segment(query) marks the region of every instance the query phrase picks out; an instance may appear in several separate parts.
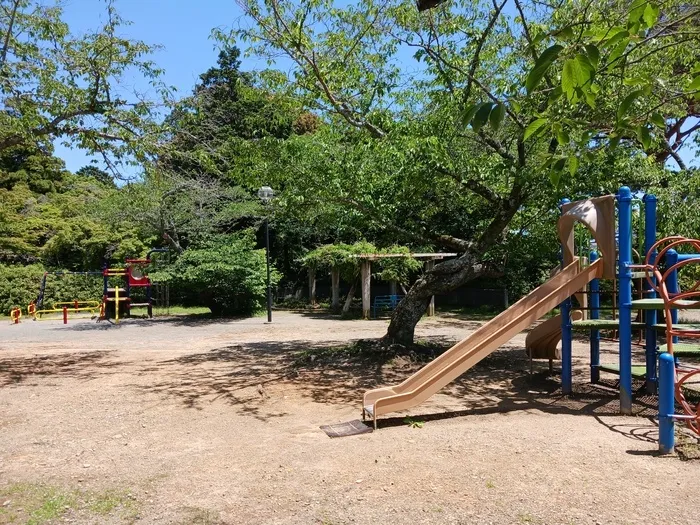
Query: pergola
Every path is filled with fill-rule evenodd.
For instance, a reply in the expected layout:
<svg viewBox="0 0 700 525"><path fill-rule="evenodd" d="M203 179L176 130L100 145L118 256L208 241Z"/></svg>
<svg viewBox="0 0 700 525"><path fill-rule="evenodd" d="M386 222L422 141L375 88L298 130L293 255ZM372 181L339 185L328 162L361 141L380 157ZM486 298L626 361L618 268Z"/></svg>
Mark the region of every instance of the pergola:
<svg viewBox="0 0 700 525"><path fill-rule="evenodd" d="M454 257L458 255L457 253L400 253L396 254L361 254L353 256L361 260L361 290L363 318L369 319L371 310L371 263L376 260L388 258L400 258L411 257L417 259L425 260L425 268L427 272L434 267L435 260L439 260L449 257ZM331 304L336 307L339 303L339 293L340 285L339 271L334 267L331 272L332 278L332 295ZM315 303L315 294L316 286L315 271L309 269L309 296L312 303ZM434 300L434 296L432 296L428 308L427 316L434 316L435 312ZM396 282L392 282L392 295L396 295Z"/></svg>

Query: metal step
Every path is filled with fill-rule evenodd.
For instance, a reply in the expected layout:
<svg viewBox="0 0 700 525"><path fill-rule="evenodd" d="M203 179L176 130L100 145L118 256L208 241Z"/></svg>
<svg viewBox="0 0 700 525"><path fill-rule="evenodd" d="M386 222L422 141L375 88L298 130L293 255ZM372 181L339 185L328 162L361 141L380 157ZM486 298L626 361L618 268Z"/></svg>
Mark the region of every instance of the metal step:
<svg viewBox="0 0 700 525"><path fill-rule="evenodd" d="M632 365L632 377L640 379L644 379L646 376L646 365ZM619 375L619 364L601 364L597 366L599 370L614 374Z"/></svg>
<svg viewBox="0 0 700 525"><path fill-rule="evenodd" d="M690 357L700 357L700 344L674 343L673 348L674 356L683 357L683 356ZM667 345L663 344L658 347L658 353L662 353L667 352Z"/></svg>

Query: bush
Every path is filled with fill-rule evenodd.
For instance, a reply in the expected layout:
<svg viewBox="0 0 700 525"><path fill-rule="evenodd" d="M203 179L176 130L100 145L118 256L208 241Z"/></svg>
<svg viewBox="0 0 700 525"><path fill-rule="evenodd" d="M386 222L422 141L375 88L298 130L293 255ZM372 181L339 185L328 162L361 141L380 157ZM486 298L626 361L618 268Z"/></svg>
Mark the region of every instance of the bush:
<svg viewBox="0 0 700 525"><path fill-rule="evenodd" d="M25 314L29 302L36 301L45 269L42 265L35 264L26 266L12 265L0 265L0 314L7 315L12 308L20 306ZM62 276L48 275L46 283L44 298L44 308L50 308L52 303L77 300L100 300L103 292L103 282L100 275L68 275Z"/></svg>
<svg viewBox="0 0 700 525"><path fill-rule="evenodd" d="M197 294L201 303L209 308L214 315L249 315L262 308L265 303L266 293L266 263L264 250L256 250L252 235L236 236L228 235L216 237L189 248L172 264L168 268L151 274L155 281L170 283L171 288L182 288L182 292L188 294ZM275 269L272 273L272 284L275 285L279 279L279 274Z"/></svg>

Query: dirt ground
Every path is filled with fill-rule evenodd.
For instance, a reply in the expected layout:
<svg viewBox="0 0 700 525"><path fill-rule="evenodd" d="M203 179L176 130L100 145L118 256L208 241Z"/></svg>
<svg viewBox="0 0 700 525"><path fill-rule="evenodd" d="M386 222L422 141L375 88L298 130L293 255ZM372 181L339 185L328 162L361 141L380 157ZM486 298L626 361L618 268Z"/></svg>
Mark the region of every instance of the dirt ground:
<svg viewBox="0 0 700 525"><path fill-rule="evenodd" d="M387 321L343 321L322 315L275 312L273 325L261 318L225 321L184 318L127 321L117 326L81 320L66 326L45 321L0 326L0 523L351 524L560 524L689 523L697 521L696 496L700 462L655 457L657 430L653 400L642 397L635 407L636 417L619 417L615 391L588 386L587 345L575 343L575 395L562 397L557 377L547 378L546 363L536 363L533 377L523 351L523 333L426 404L385 421L375 433L337 439L329 439L318 426L359 418L363 391L401 380L420 365L400 358L383 363L337 359L330 364L315 356L324 348L383 335ZM417 337L430 342L458 341L479 324L453 315L421 321Z"/></svg>

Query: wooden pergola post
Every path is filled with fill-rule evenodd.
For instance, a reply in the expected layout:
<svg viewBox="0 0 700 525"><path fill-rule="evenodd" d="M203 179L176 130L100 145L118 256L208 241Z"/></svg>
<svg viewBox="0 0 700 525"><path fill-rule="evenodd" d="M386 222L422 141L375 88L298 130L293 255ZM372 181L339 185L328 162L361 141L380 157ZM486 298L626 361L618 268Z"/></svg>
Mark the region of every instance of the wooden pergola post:
<svg viewBox="0 0 700 525"><path fill-rule="evenodd" d="M429 301L427 312L427 316L431 317L435 315L435 299L434 294ZM435 264L434 258L425 262L425 268L426 272L430 271L434 268Z"/></svg>
<svg viewBox="0 0 700 525"><path fill-rule="evenodd" d="M311 266L308 270L309 299L310 303L312 306L316 304L316 269Z"/></svg>
<svg viewBox="0 0 700 525"><path fill-rule="evenodd" d="M393 280L389 282L390 286L390 295L397 295L397 281Z"/></svg>
<svg viewBox="0 0 700 525"><path fill-rule="evenodd" d="M331 309L335 311L339 309L340 305L340 292L339 288L340 280L339 270L335 267L331 271L332 284L331 295Z"/></svg>
<svg viewBox="0 0 700 525"><path fill-rule="evenodd" d="M361 259L361 284L362 306L363 311L362 315L364 319L369 319L371 311L371 294L370 290L371 274L371 263L369 259Z"/></svg>

